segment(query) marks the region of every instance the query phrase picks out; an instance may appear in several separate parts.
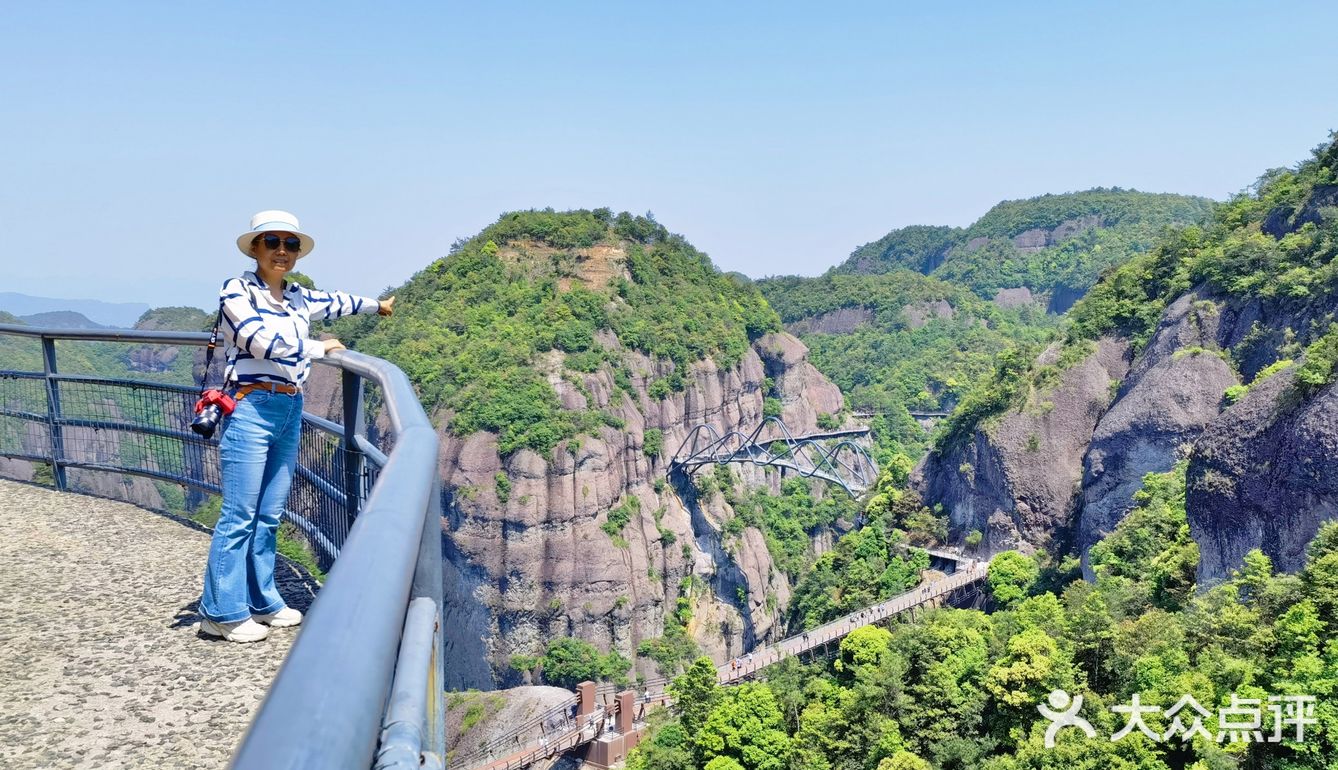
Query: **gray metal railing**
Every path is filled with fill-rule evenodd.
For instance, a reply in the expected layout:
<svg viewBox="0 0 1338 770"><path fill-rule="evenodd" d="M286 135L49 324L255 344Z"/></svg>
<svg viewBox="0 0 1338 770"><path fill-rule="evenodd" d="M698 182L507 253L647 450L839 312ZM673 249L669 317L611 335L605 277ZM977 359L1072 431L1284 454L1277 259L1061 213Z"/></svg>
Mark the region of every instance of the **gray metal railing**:
<svg viewBox="0 0 1338 770"><path fill-rule="evenodd" d="M233 760L234 768L441 768L445 757L442 636L442 548L436 435L406 375L387 361L343 350L319 361L341 370L343 425L304 413L298 472L284 517L300 529L329 573ZM69 470L128 474L177 483L206 492L219 492L217 441L201 439L188 428L198 388L181 384L58 372L58 341L201 347L208 342L208 334L104 329L68 330L0 324L0 396L0 456L49 464L53 483L62 491L70 488ZM367 434L364 387L368 382L379 389L394 446L384 453ZM30 338L40 345L41 371L19 369L14 338Z"/></svg>

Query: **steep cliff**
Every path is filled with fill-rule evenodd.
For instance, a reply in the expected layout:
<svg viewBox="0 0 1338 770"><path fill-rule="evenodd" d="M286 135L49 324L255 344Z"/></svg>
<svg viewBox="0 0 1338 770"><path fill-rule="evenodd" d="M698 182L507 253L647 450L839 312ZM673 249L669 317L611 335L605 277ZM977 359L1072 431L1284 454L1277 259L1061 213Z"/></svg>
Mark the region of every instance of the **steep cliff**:
<svg viewBox="0 0 1338 770"><path fill-rule="evenodd" d="M462 438L442 430L441 477L451 490L447 513L448 635L456 648L484 654L459 659L491 663L500 678L511 655L536 655L550 639L571 635L632 658L640 642L661 635L667 616L691 575L711 583L712 592L694 597L698 614L717 619L709 626L699 623L698 643L720 661L774 635L790 591L758 531L749 527L735 542L726 543L721 531L735 513L718 497L702 502L673 488L666 478L669 457L695 426L707 422L722 431L750 430L763 420L765 383L771 370L786 423L795 431L815 431L815 404L839 411L841 394L805 361L803 344L783 333L761 337L736 366L723 370L707 359L690 367L685 390L658 400L648 396L649 383L670 373L670 366L630 350L632 395L616 390L610 370L585 374L577 385L558 379L558 393L575 406L605 409L624 424L559 444L550 458L525 448L503 458L494 434L482 431ZM489 683L494 675L481 666L461 678L476 686ZM647 455L646 431L661 431L663 451ZM740 478L756 484L771 484L763 473L739 471Z"/></svg>
<svg viewBox="0 0 1338 770"><path fill-rule="evenodd" d="M1246 552L1260 548L1279 570L1296 571L1305 565L1306 547L1324 521L1338 518L1338 385L1330 384L1309 397L1298 394L1295 364L1251 388L1246 396L1210 425L1194 447L1188 471L1186 506L1192 535L1200 546L1199 583L1217 582L1239 567Z"/></svg>
<svg viewBox="0 0 1338 770"><path fill-rule="evenodd" d="M1239 382L1229 362L1223 357L1217 338L1222 315L1219 306L1192 293L1179 298L1166 310L1152 339L1122 384L1112 407L1102 415L1092 435L1083 462L1081 509L1076 544L1086 566L1087 550L1107 534L1131 510L1145 474L1168 471L1220 411L1223 391Z"/></svg>
<svg viewBox="0 0 1338 770"><path fill-rule="evenodd" d="M1070 548L1083 556L1130 511L1145 474L1165 472L1188 457L1185 496L1190 529L1200 548L1198 585L1216 583L1238 568L1249 549L1261 548L1281 570L1301 568L1306 546L1324 521L1338 517L1338 499L1332 479L1338 464L1338 395L1333 384L1338 372L1338 270L1334 258L1338 241L1338 142L1331 142L1295 169L1270 172L1252 193L1223 206L1206 229L1190 228L1166 235L1154 250L1107 274L1069 314L1062 350L1071 351L1089 339L1137 350L1126 377L1109 367L1113 395L1100 394L1084 377L1091 359L1065 371L1050 401L1069 418L1047 424L1015 395L1034 385L1049 363L1043 357L1027 371L1003 377L1004 397L970 397L948 423L954 432L921 470L921 484L931 503L940 503L951 513L955 536L979 528L991 550L1012 546ZM1015 448L1026 436L1030 455ZM1074 474L1074 457L1081 457L1081 476Z"/></svg>
<svg viewBox="0 0 1338 770"><path fill-rule="evenodd" d="M1101 339L1090 353L1057 373L1057 382L1029 395L1021 405L981 424L964 440L928 456L914 476L927 502L942 506L949 517L953 536L960 538L975 530L983 534L983 547L991 552L1019 548L1025 550L1062 543L1074 520L1075 502L1083 475L1082 456L1111 397L1112 386L1128 371L1128 344L1116 339ZM1043 366L1054 366L1056 351L1051 348L1037 362Z"/></svg>
<svg viewBox="0 0 1338 770"><path fill-rule="evenodd" d="M640 643L661 636L681 597L692 604L690 631L704 650L720 661L776 634L790 587L760 530L738 526L731 505L718 495L697 495L693 479L667 476L673 454L696 425L748 432L774 414L797 433L815 432L819 417L842 411L842 394L807 361L807 347L779 329L779 321L751 284L720 273L698 252L651 220L601 211L511 213L397 289L397 314L381 324L357 319L337 330L341 337L400 365L416 383L443 440L439 466L445 491L446 633L452 656L447 685L485 687L521 680L510 659L540 655L550 640L571 635L634 660ZM730 474L743 485L778 489L779 473L744 468ZM314 379L308 403L337 404L334 388L319 396ZM641 672L659 674L647 660Z"/></svg>

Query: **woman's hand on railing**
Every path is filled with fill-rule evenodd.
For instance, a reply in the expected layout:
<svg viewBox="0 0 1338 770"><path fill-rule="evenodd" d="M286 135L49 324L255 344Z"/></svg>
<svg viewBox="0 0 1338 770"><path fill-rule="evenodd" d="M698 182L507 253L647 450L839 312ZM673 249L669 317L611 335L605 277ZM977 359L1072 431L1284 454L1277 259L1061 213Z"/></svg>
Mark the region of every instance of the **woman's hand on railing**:
<svg viewBox="0 0 1338 770"><path fill-rule="evenodd" d="M378 301L378 315L383 316L391 316L393 313L393 308L395 300L395 296L392 296L387 299Z"/></svg>
<svg viewBox="0 0 1338 770"><path fill-rule="evenodd" d="M346 346L342 342L335 338L320 340L324 347L324 352L327 354L340 350L345 350Z"/></svg>

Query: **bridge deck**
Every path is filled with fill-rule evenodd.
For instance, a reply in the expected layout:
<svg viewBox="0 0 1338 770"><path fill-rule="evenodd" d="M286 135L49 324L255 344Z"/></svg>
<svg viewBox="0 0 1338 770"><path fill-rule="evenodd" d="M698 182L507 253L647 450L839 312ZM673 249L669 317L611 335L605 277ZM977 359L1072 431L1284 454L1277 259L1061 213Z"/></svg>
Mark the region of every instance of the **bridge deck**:
<svg viewBox="0 0 1338 770"><path fill-rule="evenodd" d="M122 767L224 768L293 640L296 629L276 629L267 641L246 645L211 640L198 634L196 609L210 533L134 506L0 480L0 768ZM280 556L278 568L279 588L289 605L307 610L317 585Z"/></svg>

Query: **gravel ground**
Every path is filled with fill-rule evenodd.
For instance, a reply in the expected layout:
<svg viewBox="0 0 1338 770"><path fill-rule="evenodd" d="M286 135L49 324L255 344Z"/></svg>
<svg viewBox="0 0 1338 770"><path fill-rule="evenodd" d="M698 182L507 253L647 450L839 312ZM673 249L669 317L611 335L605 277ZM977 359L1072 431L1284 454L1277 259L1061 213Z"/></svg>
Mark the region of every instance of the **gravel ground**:
<svg viewBox="0 0 1338 770"><path fill-rule="evenodd" d="M249 645L220 641L199 635L197 605L210 534L195 525L127 504L0 480L0 768L224 768L299 629L275 629L266 641ZM288 605L306 611L318 586L300 568L279 557L278 586Z"/></svg>

